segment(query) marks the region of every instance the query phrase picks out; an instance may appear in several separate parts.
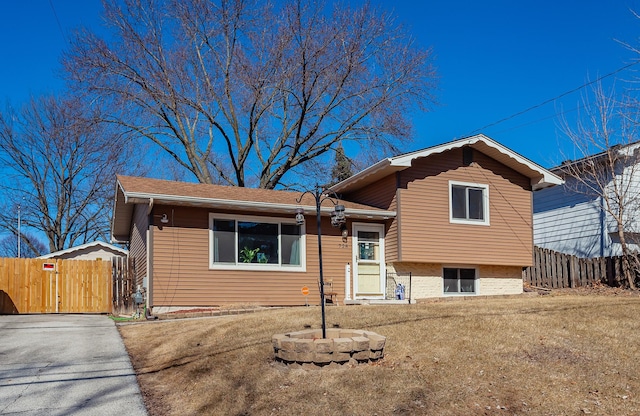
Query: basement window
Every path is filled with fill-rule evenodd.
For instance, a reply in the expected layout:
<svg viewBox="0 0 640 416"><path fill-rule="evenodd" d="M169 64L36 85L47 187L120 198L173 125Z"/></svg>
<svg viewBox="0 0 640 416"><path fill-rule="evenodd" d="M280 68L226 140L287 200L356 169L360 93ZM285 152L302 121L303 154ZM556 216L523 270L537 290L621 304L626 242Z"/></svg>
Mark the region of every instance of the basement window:
<svg viewBox="0 0 640 416"><path fill-rule="evenodd" d="M476 269L472 268L444 268L443 272L444 294L476 294Z"/></svg>

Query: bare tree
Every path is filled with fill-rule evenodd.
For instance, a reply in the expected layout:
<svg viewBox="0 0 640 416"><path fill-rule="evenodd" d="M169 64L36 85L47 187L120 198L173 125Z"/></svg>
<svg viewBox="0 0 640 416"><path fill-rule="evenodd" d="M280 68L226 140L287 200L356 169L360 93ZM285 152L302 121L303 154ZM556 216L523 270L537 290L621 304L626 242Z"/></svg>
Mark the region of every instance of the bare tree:
<svg viewBox="0 0 640 416"><path fill-rule="evenodd" d="M110 219L115 173L124 170L124 158L127 154L125 141L121 136L113 134L97 121L100 117L77 97L64 99L48 96L31 99L19 112L9 108L0 115L0 160L5 181L2 190L4 205L0 217L0 226L12 234L18 235L16 214L20 209L22 226L30 232L40 232L45 235L50 252L99 239L107 240L109 233ZM38 246L32 245L31 250L40 255ZM22 240L29 245L30 240Z"/></svg>
<svg viewBox="0 0 640 416"><path fill-rule="evenodd" d="M47 252L48 247L37 238L34 234L20 232L20 249L18 249L18 235L8 235L0 239L0 257L10 257L33 258L37 257Z"/></svg>
<svg viewBox="0 0 640 416"><path fill-rule="evenodd" d="M354 8L351 2L340 2L331 7L313 0L287 0L273 4L256 0L105 0L105 19L112 31L108 40L86 30L76 37L73 48L65 55L64 62L71 79L109 109L107 121L123 126L152 141L201 182L273 188L282 182L284 175L294 175L297 167L318 158L344 141L353 141L369 152L387 152L410 138L410 118L416 109L426 109L435 77L429 50L418 47L405 30L389 15L366 4Z"/></svg>
<svg viewBox="0 0 640 416"><path fill-rule="evenodd" d="M618 100L614 94L605 92L600 84L593 89L593 102L585 100L584 111L574 127L570 127L568 122L564 121L564 131L573 144L578 160L564 162L560 168L560 173L568 179L566 186L571 191L587 195L600 202L601 208L606 216L608 228L614 232L620 245L622 257L622 269L629 287L635 288L636 273L640 272L640 264L637 254L638 242L636 237L640 231L640 141L638 127L640 120L638 111L640 107L633 105L629 97Z"/></svg>

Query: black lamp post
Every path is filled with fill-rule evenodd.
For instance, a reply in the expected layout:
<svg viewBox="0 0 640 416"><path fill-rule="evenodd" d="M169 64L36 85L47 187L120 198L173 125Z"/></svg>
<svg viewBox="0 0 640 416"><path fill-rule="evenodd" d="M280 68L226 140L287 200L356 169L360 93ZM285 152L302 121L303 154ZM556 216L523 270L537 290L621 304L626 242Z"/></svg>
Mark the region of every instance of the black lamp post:
<svg viewBox="0 0 640 416"><path fill-rule="evenodd" d="M335 227L339 227L346 223L345 213L345 209L344 205L338 203L339 199L335 192L326 190L316 185L315 189L306 191L295 201L300 204L305 194L310 194L315 198L316 208L316 215L318 242L319 279L320 294L322 321L322 337L326 338L325 300L324 291L323 265L322 258L321 235L321 206L324 201L330 201L334 206L334 210L331 214L331 224ZM296 209L296 223L301 226L304 222L304 210L301 206Z"/></svg>

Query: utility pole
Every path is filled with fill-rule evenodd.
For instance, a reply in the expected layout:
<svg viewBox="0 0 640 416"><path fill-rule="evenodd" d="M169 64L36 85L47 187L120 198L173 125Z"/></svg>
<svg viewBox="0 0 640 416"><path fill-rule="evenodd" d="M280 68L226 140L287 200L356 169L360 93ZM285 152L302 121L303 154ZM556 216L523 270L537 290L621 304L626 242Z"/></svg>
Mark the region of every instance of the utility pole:
<svg viewBox="0 0 640 416"><path fill-rule="evenodd" d="M21 206L22 205L18 204L18 220L17 229L18 233L17 252L17 257L21 259Z"/></svg>

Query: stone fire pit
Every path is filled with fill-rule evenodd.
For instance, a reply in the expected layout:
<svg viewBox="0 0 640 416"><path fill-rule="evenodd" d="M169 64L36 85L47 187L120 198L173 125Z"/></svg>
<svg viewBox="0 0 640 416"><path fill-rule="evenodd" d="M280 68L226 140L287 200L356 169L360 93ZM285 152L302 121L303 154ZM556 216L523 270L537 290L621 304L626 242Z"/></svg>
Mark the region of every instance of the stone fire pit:
<svg viewBox="0 0 640 416"><path fill-rule="evenodd" d="M273 335L272 340L276 359L287 364L296 363L303 364L308 363L322 366L334 363L343 364L353 359L359 362L365 362L377 360L383 358L386 337L370 331L346 329L326 329L327 338L322 339L322 329L311 329L300 331Z"/></svg>

